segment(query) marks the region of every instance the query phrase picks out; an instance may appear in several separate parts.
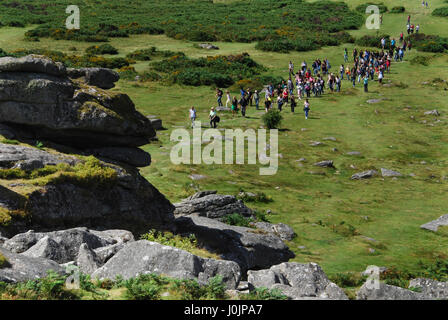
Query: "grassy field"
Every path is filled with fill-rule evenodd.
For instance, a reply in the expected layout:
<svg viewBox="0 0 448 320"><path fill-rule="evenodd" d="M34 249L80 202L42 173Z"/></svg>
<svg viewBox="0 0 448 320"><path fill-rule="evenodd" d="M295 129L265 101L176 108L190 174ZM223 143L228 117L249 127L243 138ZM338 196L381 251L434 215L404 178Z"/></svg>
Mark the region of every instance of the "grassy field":
<svg viewBox="0 0 448 320"><path fill-rule="evenodd" d="M430 54L413 51L407 53L403 62L392 64L392 72L385 80L393 85L381 87L376 83L369 84L369 93L364 93L359 83L354 90L347 81L343 81L343 92L311 99L311 119L304 120L301 102L293 115L287 107L283 113L284 119L279 137L279 170L275 176L259 176L259 165L173 165L169 159L171 130L180 126L189 127L188 110L193 104L198 109L199 119L206 123L209 108L216 105L213 88L203 87L166 86L157 82L138 83L121 80L115 89L129 94L140 111L146 115L158 115L168 130L158 132L159 141L143 147L153 158L152 166L141 169L143 175L174 203L196 191L214 189L221 193L236 194L239 190L263 192L275 200L268 204L250 204L254 209L274 211L269 217L272 222L283 222L292 226L298 236L288 244L295 253L297 262L318 262L327 273L361 271L370 265L415 269L419 260L427 261L448 257L448 233L437 234L421 230L420 225L447 213L448 140L447 129L448 98L445 84L432 84L436 78L447 80L448 54ZM268 68L267 74L287 77L288 61L292 60L297 67L304 59L310 64L314 58L328 58L335 72L343 61L343 47L351 52L354 46L326 47L316 51L284 54L262 52L255 49L255 43L215 42L220 49L212 52L196 48L193 42L177 40L161 35L136 35L129 38L112 38L110 44L119 49L119 57L135 50L155 46L160 49L182 51L190 57L248 52L254 60ZM411 14L413 22L421 26L421 32L448 36L448 19L432 17L430 13L436 7L443 5L443 1L430 1L431 9L422 9L420 1L382 1L390 8L397 5L406 6L406 12L402 14L384 14L384 23L380 32L397 37L404 30L407 15ZM0 27L0 47L8 52L19 48L49 48L66 52L74 45L80 53L93 43L43 39L39 42L24 41L24 34L30 27L24 28ZM232 118L231 114L221 113L220 128L260 128L262 112L253 107L248 109L248 118ZM405 175L401 179L375 178L364 181L350 181L351 174L373 168L386 168L396 170ZM321 160L333 160L337 169L319 169L312 164ZM418 55L427 57L429 66L411 65L409 60ZM349 32L356 37L377 32L363 28ZM205 175L205 180L192 181L188 176L193 173ZM423 112L435 109L440 112L441 117L425 116ZM135 69L142 72L148 68L148 62L138 62ZM359 0L345 1L353 8L365 1ZM356 157L345 155L350 151L360 151L362 156ZM323 146L311 147L309 141L322 141ZM370 99L384 99L375 105L366 102ZM322 140L328 136L336 137L337 141ZM305 163L296 162L301 158L307 158Z"/></svg>

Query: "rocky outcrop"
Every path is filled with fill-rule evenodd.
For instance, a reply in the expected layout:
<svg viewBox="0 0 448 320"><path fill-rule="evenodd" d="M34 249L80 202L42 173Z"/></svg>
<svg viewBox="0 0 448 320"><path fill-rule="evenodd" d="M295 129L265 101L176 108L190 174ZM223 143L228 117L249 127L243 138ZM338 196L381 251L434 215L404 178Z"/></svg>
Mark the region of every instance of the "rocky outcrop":
<svg viewBox="0 0 448 320"><path fill-rule="evenodd" d="M400 177L403 175L399 172L395 171L389 169L381 168L381 173L382 177Z"/></svg>
<svg viewBox="0 0 448 320"><path fill-rule="evenodd" d="M280 291L291 299L298 300L309 298L319 299L348 300L348 298L342 289L330 281L319 265L312 263L305 264L293 263L283 263L266 270L252 271L248 271L248 281L250 289L261 288L276 289Z"/></svg>
<svg viewBox="0 0 448 320"><path fill-rule="evenodd" d="M285 262L294 257L294 255L279 237L254 229L236 226L231 226L216 220L203 217L191 216L177 218L175 223L178 231L181 233L191 233L195 234L199 241L220 253L223 259L234 261L238 263L243 270L268 268L279 263Z"/></svg>
<svg viewBox="0 0 448 320"><path fill-rule="evenodd" d="M108 229L123 228L135 232L145 232L152 228L168 228L174 218L173 214L174 208L167 199L132 167L125 168L115 165L99 162L96 167L92 168L82 159L78 159L54 152L51 153L33 148L11 145L4 147L0 144L0 149L10 152L0 156L0 163L11 168L25 165L39 168L46 164L48 169L55 163L65 163L73 168L63 170L59 176L55 175L53 179L49 178L45 182L21 180L20 185L10 184L10 189L0 186L0 206L9 211L11 217L16 217L14 222L4 226L0 225L0 231L9 236L31 229L40 230L51 230L72 227L83 226L91 228ZM86 170L93 170L91 177L85 176ZM85 164L79 168L76 164ZM22 212L18 216L15 212Z"/></svg>
<svg viewBox="0 0 448 320"><path fill-rule="evenodd" d="M114 83L119 80L119 74L111 69L103 68L82 68L76 69L72 68L68 68L67 73L69 77L74 79L83 77L85 82L90 85L98 87L104 89L110 89L114 87Z"/></svg>
<svg viewBox="0 0 448 320"><path fill-rule="evenodd" d="M43 258L52 260L61 264L76 260L79 256L80 249L84 244L89 249L108 248L109 246L135 241L131 232L121 230L96 231L82 227L51 232L38 232L30 231L16 235L10 239L4 242L2 247L14 253L20 253L26 256L36 258Z"/></svg>
<svg viewBox="0 0 448 320"><path fill-rule="evenodd" d="M24 255L13 253L0 247L0 254L6 258L6 264L0 268L0 282L5 282L9 283L22 282L30 280L33 280L47 276L47 272L50 270L60 273L64 272L63 268L59 266L56 262L46 259L29 257Z"/></svg>
<svg viewBox="0 0 448 320"><path fill-rule="evenodd" d="M366 282L360 289L357 293L357 300L428 300L429 298L423 294L399 287L385 284L383 283L379 283L377 288L373 283Z"/></svg>
<svg viewBox="0 0 448 320"><path fill-rule="evenodd" d="M115 92L106 91L98 87L110 87L108 81L118 81L118 74L111 70L94 68L76 71L85 75L86 80L73 80L68 76L64 66L43 57L29 56L21 58L0 57L0 122L3 126L2 131L7 131L18 139L33 139L46 140L78 148L83 150L93 148L116 147L135 148L148 143L155 135L155 131L152 127L150 121L136 110L134 104L127 95ZM108 156L115 160L114 154L109 152ZM70 71L68 75L73 75L75 71ZM119 157L117 161L123 161L123 157ZM140 163L146 165L149 161L144 161Z"/></svg>
<svg viewBox="0 0 448 320"><path fill-rule="evenodd" d="M100 68L66 69L63 65L41 56L29 56L21 58L0 58L0 134L9 139L16 139L23 143L0 144L0 169L17 171L5 171L3 176L9 181L0 186L0 232L8 236L31 229L42 231L81 226L102 229L125 228L134 232L144 232L152 228L168 228L173 219L173 206L164 196L139 174L137 167L144 167L151 163L150 155L137 147L148 143L155 135L150 121L136 110L134 104L127 95L103 90L119 79L115 71ZM96 156L100 161L93 161L85 156ZM31 147L24 144L35 145L40 148ZM51 241L47 241L46 246L51 246Z"/></svg>
<svg viewBox="0 0 448 320"><path fill-rule="evenodd" d="M188 216L190 215L201 216L214 219L222 218L228 215L236 213L248 217L252 215L252 210L245 206L243 202L234 196L228 195L220 195L216 194L216 191L201 191L179 203L173 204L176 208L174 213L178 216Z"/></svg>
<svg viewBox="0 0 448 320"><path fill-rule="evenodd" d="M220 275L228 288L233 289L237 287L241 276L241 272L239 266L235 262L202 258L185 251L175 248L144 240L140 240L126 245L102 267L92 274L92 278L105 279L114 279L120 274L125 280L143 274L153 273L181 279L195 279L202 284L206 284L210 278Z"/></svg>
<svg viewBox="0 0 448 320"><path fill-rule="evenodd" d="M435 220L429 222L421 226L420 228L435 232L437 232L439 227L444 226L448 226L448 214L444 215Z"/></svg>
<svg viewBox="0 0 448 320"><path fill-rule="evenodd" d="M431 299L442 300L448 300L448 282L443 282L432 280L433 279L417 278L419 279L414 279L410 281L409 288L413 288L418 290L422 294Z"/></svg>

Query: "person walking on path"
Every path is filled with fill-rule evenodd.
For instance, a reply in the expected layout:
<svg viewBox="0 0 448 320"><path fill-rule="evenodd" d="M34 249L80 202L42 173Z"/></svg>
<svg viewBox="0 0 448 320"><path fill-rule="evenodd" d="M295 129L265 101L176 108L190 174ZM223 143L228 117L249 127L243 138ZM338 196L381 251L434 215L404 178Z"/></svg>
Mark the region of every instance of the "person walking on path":
<svg viewBox="0 0 448 320"><path fill-rule="evenodd" d="M364 92L368 92L368 83L369 79L367 74L364 78Z"/></svg>
<svg viewBox="0 0 448 320"><path fill-rule="evenodd" d="M229 91L227 89L226 94L226 107L228 107L228 104L231 103L232 99L231 101L231 96Z"/></svg>
<svg viewBox="0 0 448 320"><path fill-rule="evenodd" d="M305 119L308 119L308 117L310 109L310 104L308 99L306 99L304 103L304 109L303 109L305 113Z"/></svg>
<svg viewBox="0 0 448 320"><path fill-rule="evenodd" d="M216 94L218 105L218 106L222 107L220 106L223 106L222 99L223 95L223 91L218 88L216 90Z"/></svg>
<svg viewBox="0 0 448 320"><path fill-rule="evenodd" d="M255 90L254 94L254 98L255 102L256 110L259 110L259 103L260 97L258 91L259 90Z"/></svg>
<svg viewBox="0 0 448 320"><path fill-rule="evenodd" d="M219 122L219 118L216 112L214 107L212 107L209 115L210 121L210 125L212 128L216 128L217 126L217 122Z"/></svg>
<svg viewBox="0 0 448 320"><path fill-rule="evenodd" d="M196 110L194 106L193 105L189 111L189 116L191 123L191 127L194 128L194 126L196 119Z"/></svg>
<svg viewBox="0 0 448 320"><path fill-rule="evenodd" d="M235 113L239 112L238 111L238 101L236 97L234 95L232 102L231 109L232 113L232 117L234 117Z"/></svg>
<svg viewBox="0 0 448 320"><path fill-rule="evenodd" d="M242 116L245 117L246 115L246 109L248 104L248 100L246 96L245 96L243 97L242 97L239 103L240 103Z"/></svg>
<svg viewBox="0 0 448 320"><path fill-rule="evenodd" d="M296 106L296 103L294 95L291 95L290 99L290 103L291 111L293 114Z"/></svg>

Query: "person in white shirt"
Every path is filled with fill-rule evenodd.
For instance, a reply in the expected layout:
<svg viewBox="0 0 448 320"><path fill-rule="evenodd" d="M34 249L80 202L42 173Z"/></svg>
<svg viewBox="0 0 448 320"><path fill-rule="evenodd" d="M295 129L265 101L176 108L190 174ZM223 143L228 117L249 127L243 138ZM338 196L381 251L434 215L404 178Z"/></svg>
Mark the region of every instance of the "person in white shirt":
<svg viewBox="0 0 448 320"><path fill-rule="evenodd" d="M193 105L189 111L190 119L192 127L193 129L194 127L194 123L196 119L196 111L194 106Z"/></svg>
<svg viewBox="0 0 448 320"><path fill-rule="evenodd" d="M232 101L230 94L230 93L227 89L226 94L226 99L227 97L226 103L226 107L228 107L228 104L231 103L231 99Z"/></svg>

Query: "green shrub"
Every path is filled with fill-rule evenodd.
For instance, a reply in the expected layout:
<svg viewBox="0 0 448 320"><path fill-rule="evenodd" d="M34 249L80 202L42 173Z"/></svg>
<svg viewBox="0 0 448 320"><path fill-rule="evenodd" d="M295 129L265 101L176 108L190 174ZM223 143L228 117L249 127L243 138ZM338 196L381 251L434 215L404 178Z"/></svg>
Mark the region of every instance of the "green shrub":
<svg viewBox="0 0 448 320"><path fill-rule="evenodd" d="M196 280L188 279L174 280L172 289L178 292L183 300L218 300L227 298L225 285L221 276L217 275L216 277L210 278L207 285L203 286L199 285Z"/></svg>
<svg viewBox="0 0 448 320"><path fill-rule="evenodd" d="M442 7L435 9L432 13L433 16L448 17L448 7Z"/></svg>
<svg viewBox="0 0 448 320"><path fill-rule="evenodd" d="M256 288L255 290L248 294L239 296L239 299L244 300L288 300L288 297L281 292L280 290L276 289L272 289L270 290L266 288L260 287L261 288Z"/></svg>
<svg viewBox="0 0 448 320"><path fill-rule="evenodd" d="M429 61L428 57L422 56L418 55L420 56L416 56L410 60L410 63L413 65L418 64L422 65L427 66L429 65Z"/></svg>
<svg viewBox="0 0 448 320"><path fill-rule="evenodd" d="M397 7L393 7L390 11L390 13L404 13L405 11L405 7L401 6L395 6Z"/></svg>
<svg viewBox="0 0 448 320"><path fill-rule="evenodd" d="M272 109L270 110L262 116L262 120L265 126L269 129L275 129L279 127L281 123L283 118L279 110Z"/></svg>
<svg viewBox="0 0 448 320"><path fill-rule="evenodd" d="M140 239L160 243L160 244L174 247L182 249L188 251L190 251L194 249L199 248L198 242L195 236L192 234L187 237L184 237L179 235L175 235L170 232L163 232L152 229L148 233L141 235Z"/></svg>
<svg viewBox="0 0 448 320"><path fill-rule="evenodd" d="M126 293L126 297L133 300L156 300L160 299L161 290L166 283L165 279L157 275L151 274L139 275L138 277L129 279L130 280L125 281L124 285L127 290Z"/></svg>
<svg viewBox="0 0 448 320"><path fill-rule="evenodd" d="M109 44L104 44L97 46L97 45L86 48L85 52L89 55L96 55L109 54L113 55L118 54L118 50L114 47Z"/></svg>
<svg viewBox="0 0 448 320"><path fill-rule="evenodd" d="M441 53L448 49L448 37L442 37L435 35L428 35L421 33L418 34L412 34L406 38L407 41L411 41L415 48L420 51L429 52L439 52Z"/></svg>
<svg viewBox="0 0 448 320"><path fill-rule="evenodd" d="M237 213L233 213L224 217L224 222L230 225L236 226L247 227L251 227L251 224L249 223L253 222L253 220L249 218L247 218Z"/></svg>
<svg viewBox="0 0 448 320"><path fill-rule="evenodd" d="M348 288L358 287L362 286L366 280L367 278L366 276L362 276L359 272L345 272L343 273L337 273L329 276L330 281L334 282L334 283L340 287L345 288L350 287Z"/></svg>
<svg viewBox="0 0 448 320"><path fill-rule="evenodd" d="M0 253L0 269L5 267L9 264L5 256Z"/></svg>

